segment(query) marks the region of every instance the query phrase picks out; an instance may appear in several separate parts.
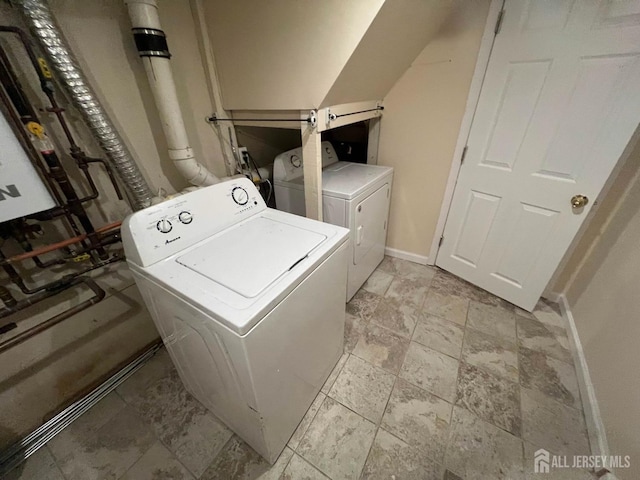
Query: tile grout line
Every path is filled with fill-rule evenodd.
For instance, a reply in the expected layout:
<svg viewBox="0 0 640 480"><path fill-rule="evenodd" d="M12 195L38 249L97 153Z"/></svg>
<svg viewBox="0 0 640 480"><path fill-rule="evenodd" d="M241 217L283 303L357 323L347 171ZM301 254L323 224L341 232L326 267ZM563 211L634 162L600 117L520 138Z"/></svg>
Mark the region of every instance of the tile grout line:
<svg viewBox="0 0 640 480"><path fill-rule="evenodd" d="M60 474L63 479L65 480L69 480L58 463L58 460L49 447L49 442L47 442L44 446L44 447L49 454L53 461L55 467Z"/></svg>
<svg viewBox="0 0 640 480"><path fill-rule="evenodd" d="M392 394L395 388L397 381L399 377L396 375L394 375L394 381L392 386L390 390L380 419L376 424L376 429L374 433L373 438L363 465L357 478L361 479L365 468L368 461L379 431L381 427L381 424L385 414Z"/></svg>
<svg viewBox="0 0 640 480"><path fill-rule="evenodd" d="M456 383L456 397L451 406L450 414L450 418L447 435L447 440L445 444L443 459L442 461L445 471L450 469L447 461L447 454L448 454L452 439L452 431L454 415L454 409L457 402L457 396L460 377L460 369L464 358L462 358L467 335L470 301L468 303L465 318L465 322L463 332L463 338L460 353L458 376Z"/></svg>
<svg viewBox="0 0 640 480"><path fill-rule="evenodd" d="M321 393L325 396L324 397L321 403L311 419L306 429L302 433L299 441L295 448L288 447L290 448L297 454L297 449L304 438L311 425L315 419L318 413L324 404L326 399L329 395L325 394L320 391L319 394ZM336 379L337 381L337 376ZM295 435L295 430L294 433ZM287 445L288 446L288 442Z"/></svg>
<svg viewBox="0 0 640 480"><path fill-rule="evenodd" d="M519 337L519 331L517 319L518 315L514 312L515 327L516 333L515 345L516 349L518 372L518 387L520 414L520 437L521 445L522 471L524 476L525 470L525 463L526 457L524 445L524 431L523 412L524 410L522 404L522 391L523 387L521 381L521 374L522 370L521 365L520 346Z"/></svg>
<svg viewBox="0 0 640 480"><path fill-rule="evenodd" d="M137 408L120 395L116 388L113 392L122 400L124 404L132 409L144 425L148 427L149 430L157 442L159 442L171 455L185 470L191 474L194 479L199 479L202 475L198 476L179 459L173 451L157 434L153 427L140 413ZM205 470L211 465L220 454L228 442L234 436L233 431L230 439L223 445L213 458ZM145 389L145 393L156 383L163 379L163 377L156 380ZM142 457L148 450L134 462L134 464L126 471L128 472ZM227 429L226 424L220 421ZM123 475L118 478L122 478L124 474Z"/></svg>

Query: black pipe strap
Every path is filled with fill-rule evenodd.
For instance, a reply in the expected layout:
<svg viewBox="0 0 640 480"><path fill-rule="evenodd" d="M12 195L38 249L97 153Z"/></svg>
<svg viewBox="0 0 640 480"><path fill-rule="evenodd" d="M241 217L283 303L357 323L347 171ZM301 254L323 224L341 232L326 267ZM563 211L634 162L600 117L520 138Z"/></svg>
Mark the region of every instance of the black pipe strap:
<svg viewBox="0 0 640 480"><path fill-rule="evenodd" d="M132 28L135 43L140 57L155 57L170 58L171 56L169 51L165 33L161 30L148 28Z"/></svg>

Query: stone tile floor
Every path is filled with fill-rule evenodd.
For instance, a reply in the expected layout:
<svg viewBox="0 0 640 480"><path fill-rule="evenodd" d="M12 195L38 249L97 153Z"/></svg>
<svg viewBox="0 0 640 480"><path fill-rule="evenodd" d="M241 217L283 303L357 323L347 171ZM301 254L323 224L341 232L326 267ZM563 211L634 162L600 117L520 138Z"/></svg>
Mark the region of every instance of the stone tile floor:
<svg viewBox="0 0 640 480"><path fill-rule="evenodd" d="M185 391L165 351L160 352L138 372L9 475L10 479L84 480L219 479L417 479L422 480L533 479L533 452L542 447L559 456L590 453L580 395L564 324L555 306L542 301L531 315L445 272L387 257L347 307L345 352L275 465L270 466ZM549 479L591 480L589 471L564 469L544 476Z"/></svg>

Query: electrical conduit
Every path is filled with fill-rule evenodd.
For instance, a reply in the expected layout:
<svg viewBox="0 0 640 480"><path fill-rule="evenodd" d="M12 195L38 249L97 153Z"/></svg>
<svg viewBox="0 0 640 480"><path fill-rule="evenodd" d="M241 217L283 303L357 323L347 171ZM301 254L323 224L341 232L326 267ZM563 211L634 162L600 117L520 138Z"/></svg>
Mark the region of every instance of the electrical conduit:
<svg viewBox="0 0 640 480"><path fill-rule="evenodd" d="M156 0L125 0L132 24L134 37L139 54L141 56L160 116L162 125L167 141L169 149L169 155L178 170L185 179L194 186L206 186L218 183L222 181L197 161L190 146L179 103L170 63L170 55L165 35L160 24L157 4Z"/></svg>

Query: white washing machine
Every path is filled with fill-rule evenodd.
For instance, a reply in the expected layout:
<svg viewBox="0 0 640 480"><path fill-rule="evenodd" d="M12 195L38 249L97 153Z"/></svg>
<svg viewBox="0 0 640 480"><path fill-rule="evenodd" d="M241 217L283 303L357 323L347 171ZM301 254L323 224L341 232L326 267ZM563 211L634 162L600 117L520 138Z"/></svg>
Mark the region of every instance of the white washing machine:
<svg viewBox="0 0 640 480"><path fill-rule="evenodd" d="M323 186L323 221L350 229L351 245L348 268L347 301L351 299L383 259L386 242L388 217L393 174L393 168L381 166L339 161L331 142L322 142ZM302 162L302 148L297 148L278 155L274 162L274 186L277 208L298 215L305 216L304 182Z"/></svg>
<svg viewBox="0 0 640 480"><path fill-rule="evenodd" d="M344 296L347 274L348 230L268 208L254 185L248 179L238 179L194 191L135 213L126 219L122 228L123 242L129 265L148 308L185 386L196 398L271 463L277 459L342 353L345 313Z"/></svg>

